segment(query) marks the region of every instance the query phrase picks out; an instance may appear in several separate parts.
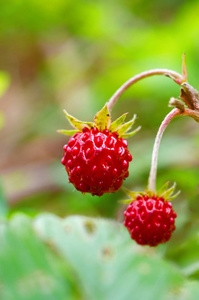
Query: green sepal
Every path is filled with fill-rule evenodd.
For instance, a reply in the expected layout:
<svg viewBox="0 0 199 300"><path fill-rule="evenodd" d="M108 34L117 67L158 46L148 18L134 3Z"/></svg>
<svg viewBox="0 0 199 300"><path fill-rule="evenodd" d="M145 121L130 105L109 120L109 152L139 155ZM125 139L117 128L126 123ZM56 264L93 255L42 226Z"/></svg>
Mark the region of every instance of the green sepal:
<svg viewBox="0 0 199 300"><path fill-rule="evenodd" d="M165 183L157 192L157 196L160 197L161 197L162 194L168 189L169 181Z"/></svg>
<svg viewBox="0 0 199 300"><path fill-rule="evenodd" d="M111 124L109 128L110 131L112 132L116 131L118 127L122 125L126 117L127 113L124 114L117 119L113 122Z"/></svg>
<svg viewBox="0 0 199 300"><path fill-rule="evenodd" d="M70 136L72 136L76 133L80 131L78 130L57 130L58 133L60 133Z"/></svg>
<svg viewBox="0 0 199 300"><path fill-rule="evenodd" d="M134 115L134 117L129 122L125 123L118 128L117 131L117 132L120 137L124 137L122 136L131 128L135 121L136 117L136 115Z"/></svg>
<svg viewBox="0 0 199 300"><path fill-rule="evenodd" d="M110 115L110 111L109 113L107 102L104 107L95 115L93 123L93 126L96 126L99 130L103 131L105 129L110 127L111 120Z"/></svg>
<svg viewBox="0 0 199 300"><path fill-rule="evenodd" d="M170 196L168 200L170 201L176 198L181 192L179 189L173 196Z"/></svg>
<svg viewBox="0 0 199 300"><path fill-rule="evenodd" d="M122 135L123 138L127 138L131 137L137 133L141 128L141 126L140 126L138 127L134 130L134 131L126 133Z"/></svg>
<svg viewBox="0 0 199 300"><path fill-rule="evenodd" d="M137 192L131 191L123 187L122 188L122 189L127 195L131 197L130 201L131 199L131 201L136 200L137 196L143 196L146 194L143 192Z"/></svg>
<svg viewBox="0 0 199 300"><path fill-rule="evenodd" d="M173 193L176 186L176 183L174 183L171 188L168 189L160 195L163 197L165 198L163 199L169 199L169 198Z"/></svg>
<svg viewBox="0 0 199 300"><path fill-rule="evenodd" d="M117 202L124 204L129 204L133 201L137 199L127 199L125 200L120 200Z"/></svg>
<svg viewBox="0 0 199 300"><path fill-rule="evenodd" d="M140 126L133 131L131 132L127 132L132 126L134 124L136 117L136 115L129 121L123 124L124 121L126 117L127 113L125 113L117 119L112 123L111 122L111 118L110 113L108 107L108 103L106 103L102 109L95 115L94 120L95 121L91 122L81 121L72 116L72 115L68 114L66 110L64 110L64 113L66 117L70 123L75 129L75 131L73 130L60 130L57 132L62 133L68 135L72 135L79 131L82 131L83 128L86 127L89 129L93 129L92 128L97 126L98 130L102 131L107 128L110 132L117 132L119 137L127 138L132 136L138 132L141 128L141 126Z"/></svg>
<svg viewBox="0 0 199 300"><path fill-rule="evenodd" d="M150 199L151 198L156 195L156 196L158 195L154 192L149 190L145 190L145 194L144 192L143 195L147 195Z"/></svg>
<svg viewBox="0 0 199 300"><path fill-rule="evenodd" d="M69 114L68 114L66 110L63 110L66 117L71 124L74 128L80 130L81 132L84 127L88 127L89 129L93 127L93 123L91 122L87 122L81 121L75 118Z"/></svg>
<svg viewBox="0 0 199 300"><path fill-rule="evenodd" d="M170 182L166 182L158 191L157 193L157 197L163 197L166 201L170 201L176 198L180 193L180 191L179 191L174 194L173 193L176 187L176 183L175 183L169 188L168 189L169 183Z"/></svg>
<svg viewBox="0 0 199 300"><path fill-rule="evenodd" d="M169 182L166 182L158 191L157 193L153 191L147 190L146 190L143 192L137 192L131 191L123 187L122 189L131 199L124 200L118 201L121 203L128 204L136 200L138 196L140 196L142 197L146 195L150 198L154 197L152 196L156 196L159 198L163 197L165 201L170 201L177 197L180 193L180 191L179 191L174 194L173 193L175 189L176 185L176 183L173 184L172 187L168 188Z"/></svg>

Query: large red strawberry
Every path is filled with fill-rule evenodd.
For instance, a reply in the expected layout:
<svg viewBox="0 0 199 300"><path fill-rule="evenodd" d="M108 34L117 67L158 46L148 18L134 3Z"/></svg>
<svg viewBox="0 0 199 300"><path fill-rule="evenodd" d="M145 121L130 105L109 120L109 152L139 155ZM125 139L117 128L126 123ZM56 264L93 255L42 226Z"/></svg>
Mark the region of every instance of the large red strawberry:
<svg viewBox="0 0 199 300"><path fill-rule="evenodd" d="M124 179L128 177L129 173L128 172L129 162L133 159L128 149L127 142L125 138L133 135L141 128L138 128L132 132L126 133L134 123L136 115L131 121L123 124L126 114L123 115L111 124L110 115L106 104L101 111L96 114L93 123L89 122L84 122L77 120L64 111L66 116L70 122L76 129L72 131L59 130L59 132L69 135L73 135L67 144L63 147L64 151L64 155L62 159L62 164L64 165L69 176L69 181L74 185L76 189L84 193L89 193L100 196L106 193L111 193L117 191L121 186Z"/></svg>
<svg viewBox="0 0 199 300"><path fill-rule="evenodd" d="M171 237L172 233L175 229L175 219L177 216L172 207L170 200L176 196L171 196L175 186L160 193L156 193L148 192L140 193L128 192L132 197L128 206L126 211L124 213L125 218L124 223L128 230L131 236L131 238L141 245L157 246L158 244L167 242Z"/></svg>

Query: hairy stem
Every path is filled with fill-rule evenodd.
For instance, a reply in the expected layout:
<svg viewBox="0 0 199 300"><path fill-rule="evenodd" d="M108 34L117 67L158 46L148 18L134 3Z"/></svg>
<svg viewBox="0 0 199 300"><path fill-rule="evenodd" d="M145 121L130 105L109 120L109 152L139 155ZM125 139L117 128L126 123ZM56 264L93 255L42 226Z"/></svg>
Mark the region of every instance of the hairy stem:
<svg viewBox="0 0 199 300"><path fill-rule="evenodd" d="M188 116L194 119L195 119L195 121L199 122L199 114L197 111L189 109L190 108L185 108L183 111L177 108L174 108L164 119L160 126L157 134L155 140L152 154L151 167L149 177L148 186L148 190L155 192L156 192L156 179L157 171L158 155L160 143L164 132L166 128L172 119L179 115L184 116Z"/></svg>
<svg viewBox="0 0 199 300"><path fill-rule="evenodd" d="M176 83L181 84L185 79L183 76L176 72L171 70L165 69L152 69L154 70L149 70L138 74L131 78L122 85L113 95L110 99L108 103L108 109L111 110L116 102L123 93L132 85L142 79L155 75L162 75L167 76L173 79Z"/></svg>
<svg viewBox="0 0 199 300"><path fill-rule="evenodd" d="M164 132L166 128L172 119L178 115L182 113L181 112L179 109L175 108L165 117L159 128L158 132L155 139L152 155L151 166L149 177L148 186L148 190L155 192L156 192L156 181L157 169L158 155L160 143Z"/></svg>

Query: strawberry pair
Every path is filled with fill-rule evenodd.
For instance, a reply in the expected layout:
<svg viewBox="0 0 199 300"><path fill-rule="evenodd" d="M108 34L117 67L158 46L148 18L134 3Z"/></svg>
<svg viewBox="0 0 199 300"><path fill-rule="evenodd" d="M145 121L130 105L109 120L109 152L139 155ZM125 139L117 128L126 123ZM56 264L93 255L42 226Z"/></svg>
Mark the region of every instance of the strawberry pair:
<svg viewBox="0 0 199 300"><path fill-rule="evenodd" d="M74 128L74 130L59 130L59 132L72 136L67 145L63 146L64 154L61 162L64 165L69 177L69 181L75 186L75 188L83 193L90 193L93 195L101 196L105 193L111 193L119 190L122 185L124 180L129 176L129 162L133 159L128 149L127 138L134 135L140 128L140 127L129 133L129 131L134 123L136 116L134 115L133 119L124 124L126 114L124 114L112 123L107 103L96 115L93 122L83 122L76 119L64 111L67 118ZM170 239L173 231L175 230L175 221L176 215L169 200L173 191L166 185L158 195L150 192L142 193L127 192L132 199L124 201L129 204L124 214L125 218L124 223L133 239L139 244L143 245L156 246L160 243L164 243Z"/></svg>

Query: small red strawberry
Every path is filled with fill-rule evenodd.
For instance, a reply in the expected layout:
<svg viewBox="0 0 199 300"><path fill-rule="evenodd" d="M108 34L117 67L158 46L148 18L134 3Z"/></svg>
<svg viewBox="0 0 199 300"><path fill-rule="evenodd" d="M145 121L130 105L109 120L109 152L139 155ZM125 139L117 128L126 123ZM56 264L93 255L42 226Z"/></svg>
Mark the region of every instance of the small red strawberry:
<svg viewBox="0 0 199 300"><path fill-rule="evenodd" d="M141 245L157 246L158 244L167 242L171 238L172 232L176 229L175 224L175 219L177 216L172 207L172 203L167 200L172 199L177 196L169 197L173 192L175 185L170 189L166 190L161 195L150 192L140 193L128 192L133 196L133 200L128 200L131 201L124 214L125 217L124 224L127 228L131 236L131 238Z"/></svg>
<svg viewBox="0 0 199 300"><path fill-rule="evenodd" d="M128 177L129 173L128 172L129 162L133 159L128 149L127 142L125 138L133 135L141 128L139 128L132 132L126 133L134 123L136 115L131 121L123 124L126 114L123 115L111 124L107 103L101 111L96 114L93 123L89 122L84 122L77 120L64 111L66 116L70 122L76 129L72 131L60 130L59 132L69 135L73 135L70 139L67 145L63 147L64 151L64 155L61 162L64 165L69 176L69 181L74 185L76 189L84 193L89 193L100 196L106 193L111 193L117 191L121 186L124 179Z"/></svg>

